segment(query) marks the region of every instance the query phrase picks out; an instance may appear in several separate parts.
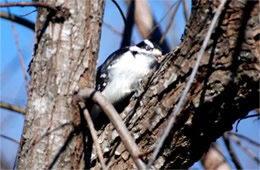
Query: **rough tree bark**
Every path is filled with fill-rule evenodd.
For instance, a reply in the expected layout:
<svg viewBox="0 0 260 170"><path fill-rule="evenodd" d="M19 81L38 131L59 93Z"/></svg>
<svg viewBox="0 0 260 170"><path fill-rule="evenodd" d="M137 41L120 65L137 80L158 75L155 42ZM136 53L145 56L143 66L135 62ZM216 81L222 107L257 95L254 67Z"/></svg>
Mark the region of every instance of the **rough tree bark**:
<svg viewBox="0 0 260 170"><path fill-rule="evenodd" d="M23 135L16 163L16 169L46 169L50 168L61 169L83 169L85 166L84 155L84 138L80 130L87 127L80 127L81 121L79 110L74 108L73 101L74 92L84 86L93 87L94 85L97 56L99 48L99 44L104 5L104 0L90 0L84 1L80 0L72 1L46 0L41 1L58 8L58 12L48 10L39 8L36 25L35 46L34 55L30 70L31 74L31 90L29 96L26 113Z"/></svg>
<svg viewBox="0 0 260 170"><path fill-rule="evenodd" d="M259 107L258 99L259 93L260 68L259 15L260 6L259 1L234 0L227 2L214 31L202 60L197 76L187 97L187 101L180 115L175 121L175 125L165 143L155 163L154 168L158 169L171 168L187 168L200 159L203 154L207 151L211 143L219 137L226 131L232 129L232 124L238 119L248 114L249 111ZM218 5L220 4L219 0L208 1L200 0L193 0L192 5L192 14L179 47L175 50L166 55L166 60L154 74L152 79L142 96L141 100L142 106L136 99L132 99L130 103L121 115L136 141L138 145L144 153L148 153L155 147L156 142L163 132L167 123L167 119L178 101L193 68L197 55ZM133 162L131 158L119 138L112 125L108 124L105 128L99 131L101 141L106 160L108 161L113 169L128 169L133 167ZM93 167L98 169L99 165L93 159ZM145 154L143 160L149 160L150 154Z"/></svg>
<svg viewBox="0 0 260 170"><path fill-rule="evenodd" d="M16 164L16 169L45 169L49 168L76 169L81 169L85 168L84 151L84 136L82 132L80 112L74 107L72 102L75 91L84 86L93 87L101 24L103 15L104 0L91 1L67 1L63 3L57 0L44 1L57 7L62 4L62 13L54 13L44 9L39 9L36 27L36 41L34 57L31 67L31 90L28 101L25 124L19 153ZM231 129L234 122L241 117L245 116L249 111L258 107L260 55L259 46L259 1L234 0L227 2L207 49L197 75L180 116L176 119L174 128L164 145L154 166L156 168L187 168L200 158L210 145L214 141L226 131ZM218 0L210 2L203 0L193 0L192 13L180 46L175 50L166 55L166 59L155 73L143 94L141 100L142 106L137 100L133 99L121 115L140 148L145 152L150 151L155 147L156 142L164 130L169 115L178 101L193 67L196 57L215 11L219 4ZM133 162L120 140L112 125L108 124L99 133L105 158L112 169L128 169L134 167ZM101 167L94 158L91 165L95 168ZM143 159L149 161L150 154L144 154Z"/></svg>

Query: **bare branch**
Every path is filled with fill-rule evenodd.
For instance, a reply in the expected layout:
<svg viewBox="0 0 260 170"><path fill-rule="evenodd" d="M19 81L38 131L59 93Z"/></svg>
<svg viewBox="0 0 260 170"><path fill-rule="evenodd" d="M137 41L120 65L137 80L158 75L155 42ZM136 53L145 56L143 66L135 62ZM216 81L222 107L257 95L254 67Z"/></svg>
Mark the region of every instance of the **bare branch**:
<svg viewBox="0 0 260 170"><path fill-rule="evenodd" d="M8 3L2 3L1 2L0 7L15 7L19 6L22 7L29 6L40 7L50 9L56 11L57 9L57 8L51 5L41 2L10 2Z"/></svg>
<svg viewBox="0 0 260 170"><path fill-rule="evenodd" d="M111 25L105 22L103 22L104 27L105 26L117 35L121 36L123 33L116 29Z"/></svg>
<svg viewBox="0 0 260 170"><path fill-rule="evenodd" d="M221 11L226 2L226 0L223 0L219 6L209 27L209 29L204 40L201 48L198 54L198 56L195 65L193 69L190 77L185 88L181 97L176 107L169 117L169 121L165 130L162 136L159 140L159 141L147 166L147 169L150 169L151 166L155 160L166 138L169 134L174 124L174 119L175 121L176 116L178 116L180 112L182 107L185 103L185 100L189 90L190 89L196 74L201 60L210 38L217 21L221 13Z"/></svg>
<svg viewBox="0 0 260 170"><path fill-rule="evenodd" d="M111 1L115 4L119 11L121 15L125 25L125 29L127 26L127 24L125 23L127 23L126 20L126 19L122 10L118 4L115 0L113 0Z"/></svg>
<svg viewBox="0 0 260 170"><path fill-rule="evenodd" d="M162 35L162 33L160 29L160 27L154 25L157 25L157 23L153 15L149 5L149 1L147 0L137 0L139 1L135 1L135 22L138 29L141 35L144 39L149 39L154 42L158 43ZM166 41L163 41L162 45L161 43L162 52L165 53L169 52L170 49Z"/></svg>
<svg viewBox="0 0 260 170"><path fill-rule="evenodd" d="M28 78L27 73L24 62L24 57L23 57L19 42L18 38L18 34L17 33L13 22L11 22L11 24L12 30L14 35L17 48L19 56L19 58L23 74L24 74L25 84L26 89L27 93L27 97L29 94L30 87Z"/></svg>
<svg viewBox="0 0 260 170"><path fill-rule="evenodd" d="M151 10L147 1L148 0L137 0L135 4L135 19L136 25L140 33L143 38L148 38L150 30L152 29L153 25L153 18Z"/></svg>
<svg viewBox="0 0 260 170"><path fill-rule="evenodd" d="M4 12L5 11L0 11L0 17L14 22L22 25L34 31L35 25L34 23L28 20L16 15Z"/></svg>
<svg viewBox="0 0 260 170"><path fill-rule="evenodd" d="M146 38L150 37L151 35L156 29L157 28L159 27L161 23L166 17L170 12L172 9L176 4L177 3L173 3L170 8L169 8L165 14L160 20L151 30L148 34Z"/></svg>
<svg viewBox="0 0 260 170"><path fill-rule="evenodd" d="M14 105L3 102L0 102L0 108L8 109L8 110L16 112L21 114L24 115L26 114L25 111L26 110L22 108Z"/></svg>
<svg viewBox="0 0 260 170"><path fill-rule="evenodd" d="M27 13L20 15L22 17L27 16L35 12L37 12L37 9L36 9L34 10L33 10Z"/></svg>
<svg viewBox="0 0 260 170"><path fill-rule="evenodd" d="M103 155L100 144L99 145L97 133L94 127L94 125L90 115L87 109L84 109L84 116L88 125L88 126L90 130L91 135L96 148L96 152L100 162L101 166L103 170L107 170L108 169L105 164L105 162L103 156Z"/></svg>
<svg viewBox="0 0 260 170"><path fill-rule="evenodd" d="M19 145L20 143L20 142L12 138L2 134L0 134L0 137L2 137L15 143Z"/></svg>
<svg viewBox="0 0 260 170"><path fill-rule="evenodd" d="M231 170L231 168L223 154L219 147L217 143L213 143L210 148L208 152L202 157L201 162L205 169L209 169L220 170L224 169L227 170Z"/></svg>
<svg viewBox="0 0 260 170"><path fill-rule="evenodd" d="M255 154L251 151L245 146L240 142L240 141L234 134L230 133L229 134L229 135L237 145L241 147L253 160L255 160L257 164L260 164L260 161Z"/></svg>
<svg viewBox="0 0 260 170"><path fill-rule="evenodd" d="M129 152L138 169L145 169L145 165L141 159L140 160L139 156L141 153L138 147L133 138L130 134L127 128L123 122L121 118L113 106L100 92L92 90L93 89L88 88L84 88L80 90L78 94L80 98L89 98L91 95L92 100L98 104L102 109L109 119L114 126L120 137L124 145Z"/></svg>
<svg viewBox="0 0 260 170"><path fill-rule="evenodd" d="M162 44L164 40L165 39L168 32L172 24L176 13L182 0L179 0L174 10L171 15L170 20L170 21L167 26L165 31L162 36L159 42L159 44Z"/></svg>
<svg viewBox="0 0 260 170"><path fill-rule="evenodd" d="M233 149L230 144L230 141L226 134L225 134L221 137L223 137L225 145L227 149L228 150L232 160L237 170L238 169L242 169L242 167Z"/></svg>
<svg viewBox="0 0 260 170"><path fill-rule="evenodd" d="M256 147L260 147L260 143L257 142L243 135L231 132L227 132L227 134L231 135L230 134L237 136L239 138L243 139L247 141L253 145L258 146Z"/></svg>
<svg viewBox="0 0 260 170"><path fill-rule="evenodd" d="M189 11L188 7L187 0L183 0L183 4L184 14L186 22L188 21L189 17Z"/></svg>
<svg viewBox="0 0 260 170"><path fill-rule="evenodd" d="M254 117L258 117L259 120L260 116L260 113L256 113L256 114L246 116L242 118L241 118L237 121L236 128L236 133L238 130L238 126L241 120L242 121L244 119L246 119Z"/></svg>

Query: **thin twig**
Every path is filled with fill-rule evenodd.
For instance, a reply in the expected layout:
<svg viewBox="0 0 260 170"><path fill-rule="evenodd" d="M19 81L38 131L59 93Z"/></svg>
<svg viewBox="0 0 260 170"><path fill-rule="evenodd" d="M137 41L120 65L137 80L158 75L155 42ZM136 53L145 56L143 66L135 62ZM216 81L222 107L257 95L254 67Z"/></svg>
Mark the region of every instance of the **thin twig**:
<svg viewBox="0 0 260 170"><path fill-rule="evenodd" d="M187 0L183 0L183 4L184 14L186 22L188 21L189 17L189 11L188 7Z"/></svg>
<svg viewBox="0 0 260 170"><path fill-rule="evenodd" d="M249 115L242 118L237 121L236 126L236 133L238 130L238 126L241 120L242 121L244 119L246 119L254 117L258 117L258 120L260 118L260 114L258 112L257 114Z"/></svg>
<svg viewBox="0 0 260 170"><path fill-rule="evenodd" d="M167 11L165 14L160 20L151 30L148 34L149 35L145 38L149 38L154 31L155 31L157 27L159 27L161 23L166 17L170 12L172 9L176 4L176 3L175 1Z"/></svg>
<svg viewBox="0 0 260 170"><path fill-rule="evenodd" d="M90 115L87 109L84 109L84 116L88 125L88 127L89 127L92 138L95 145L96 151L96 153L99 159L101 166L103 170L107 170L108 168L106 167L103 155L100 144L99 145L97 133L94 127L94 125Z"/></svg>
<svg viewBox="0 0 260 170"><path fill-rule="evenodd" d="M2 134L0 134L0 137L2 137L15 143L19 145L20 143L20 142L12 138Z"/></svg>
<svg viewBox="0 0 260 170"><path fill-rule="evenodd" d="M127 27L127 24L125 23L127 23L126 20L126 19L122 10L118 4L115 0L113 0L111 1L115 4L119 11L121 15L124 22L125 27Z"/></svg>
<svg viewBox="0 0 260 170"><path fill-rule="evenodd" d="M138 147L133 138L130 134L127 128L119 115L111 103L99 92L89 88L83 88L78 92L79 97L85 99L90 97L91 95L92 100L98 104L102 109L109 119L114 126L120 137L125 147L129 152L138 169L145 169L145 165L143 161L138 157L141 153Z"/></svg>
<svg viewBox="0 0 260 170"><path fill-rule="evenodd" d="M175 121L176 116L178 116L180 112L183 105L185 104L186 100L185 100L190 88L192 84L198 69L201 60L210 38L217 21L221 13L221 10L226 2L226 0L222 0L221 3L218 8L211 23L209 27L209 29L204 40L201 48L198 54L198 56L196 62L189 79L186 86L178 103L176 107L169 117L169 121L163 134L158 143L148 164L146 169L150 169L151 166L155 160L166 138L169 134L174 124L174 119Z"/></svg>
<svg viewBox="0 0 260 170"><path fill-rule="evenodd" d="M22 25L34 31L35 25L34 23L28 20L16 15L4 12L5 11L0 11L0 17L14 22Z"/></svg>
<svg viewBox="0 0 260 170"><path fill-rule="evenodd" d="M14 105L3 102L0 102L0 108L2 108L10 110L21 114L23 115L27 114L25 112L25 109L22 108Z"/></svg>
<svg viewBox="0 0 260 170"><path fill-rule="evenodd" d="M18 34L17 33L13 22L11 22L11 24L12 30L14 35L17 48L18 52L18 54L22 70L24 75L25 83L27 93L27 97L29 94L30 87L29 85L29 81L27 76L27 72L25 67L24 60L20 46L18 38Z"/></svg>
<svg viewBox="0 0 260 170"><path fill-rule="evenodd" d="M260 164L260 160L258 159L256 155L245 146L241 143L239 139L233 134L229 133L230 136L236 144L242 148L252 159L256 161L257 164Z"/></svg>
<svg viewBox="0 0 260 170"><path fill-rule="evenodd" d="M113 32L118 35L121 36L123 33L116 29L111 25L105 22L103 22L104 27L105 26Z"/></svg>
<svg viewBox="0 0 260 170"><path fill-rule="evenodd" d="M22 7L29 6L40 7L50 9L56 11L57 9L57 8L53 6L46 3L40 2L9 2L7 3L0 3L0 7L15 7L19 6Z"/></svg>
<svg viewBox="0 0 260 170"><path fill-rule="evenodd" d="M104 27L105 26L117 35L122 36L123 33L116 29L111 25L105 22L103 22ZM131 43L134 44L135 44L135 42L131 40Z"/></svg>
<svg viewBox="0 0 260 170"><path fill-rule="evenodd" d="M223 137L224 143L229 153L234 164L237 170L238 169L242 169L242 167L233 149L230 144L230 141L226 134L225 134L221 137Z"/></svg>
<svg viewBox="0 0 260 170"><path fill-rule="evenodd" d="M229 134L231 134L237 136L237 137L247 141L253 145L258 146L256 147L260 147L260 143L257 142L243 135L231 132L226 132Z"/></svg>
<svg viewBox="0 0 260 170"><path fill-rule="evenodd" d="M159 44L162 44L170 28L172 24L176 13L182 0L179 0L175 8L170 17L170 19L165 31L162 36L159 42Z"/></svg>
<svg viewBox="0 0 260 170"><path fill-rule="evenodd" d="M27 16L35 12L37 12L37 9L36 9L34 10L33 10L27 13L20 15L22 17Z"/></svg>

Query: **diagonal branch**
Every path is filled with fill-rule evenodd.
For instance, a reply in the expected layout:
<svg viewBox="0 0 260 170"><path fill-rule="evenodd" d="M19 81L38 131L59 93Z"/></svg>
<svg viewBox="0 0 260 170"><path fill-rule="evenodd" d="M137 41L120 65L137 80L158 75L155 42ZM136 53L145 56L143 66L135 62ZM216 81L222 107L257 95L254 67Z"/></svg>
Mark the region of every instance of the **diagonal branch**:
<svg viewBox="0 0 260 170"><path fill-rule="evenodd" d="M119 115L111 103L99 92L89 88L83 88L78 92L79 97L85 99L91 97L93 101L97 103L102 109L109 119L114 126L120 137L124 145L129 152L138 169L145 169L145 165L143 161L138 157L141 153L138 147L133 138L130 134L127 128Z"/></svg>
<svg viewBox="0 0 260 170"><path fill-rule="evenodd" d="M26 69L25 67L24 58L22 54L22 52L19 41L17 32L16 31L15 26L13 22L11 22L11 27L14 35L15 41L17 47L18 53L19 58L22 70L22 71L24 75L25 84L27 95L28 97L29 93L30 87L28 78Z"/></svg>
<svg viewBox="0 0 260 170"><path fill-rule="evenodd" d="M226 133L230 135L235 135L235 136L244 140L245 140L253 145L258 146L256 147L260 147L260 143L257 142L243 135L231 132L230 130L229 132Z"/></svg>
<svg viewBox="0 0 260 170"><path fill-rule="evenodd" d="M164 40L165 39L168 32L172 24L178 9L180 4L182 0L179 0L175 8L170 17L170 21L167 26L165 31L162 36L159 42L159 44L162 44Z"/></svg>
<svg viewBox="0 0 260 170"><path fill-rule="evenodd" d="M198 51L198 56L196 62L189 79L186 86L178 103L176 107L169 117L169 121L165 130L157 145L147 166L147 169L150 169L151 166L155 160L159 152L162 147L165 140L173 127L175 118L179 115L180 112L182 107L185 103L185 100L188 93L191 87L196 74L199 67L199 65L210 38L217 21L221 13L221 11L226 2L226 0L223 0L219 6L209 27L209 29L204 40L201 48L199 52Z"/></svg>
<svg viewBox="0 0 260 170"><path fill-rule="evenodd" d="M184 14L186 22L189 20L189 11L188 7L187 0L183 0L183 4Z"/></svg>
<svg viewBox="0 0 260 170"><path fill-rule="evenodd" d="M234 151L230 144L230 141L227 135L225 134L222 136L226 147L229 152L229 153L234 164L237 169L243 169L237 157L237 156Z"/></svg>
<svg viewBox="0 0 260 170"><path fill-rule="evenodd" d="M229 135L233 141L245 151L254 161L256 161L257 164L260 164L260 161L255 154L240 142L240 141L234 134L230 133L229 134Z"/></svg>
<svg viewBox="0 0 260 170"><path fill-rule="evenodd" d="M105 164L101 147L98 141L98 138L96 130L95 130L93 122L89 113L87 109L86 110L85 108L83 113L87 123L90 130L91 135L96 148L96 152L100 162L101 166L103 170L107 170L108 169Z"/></svg>

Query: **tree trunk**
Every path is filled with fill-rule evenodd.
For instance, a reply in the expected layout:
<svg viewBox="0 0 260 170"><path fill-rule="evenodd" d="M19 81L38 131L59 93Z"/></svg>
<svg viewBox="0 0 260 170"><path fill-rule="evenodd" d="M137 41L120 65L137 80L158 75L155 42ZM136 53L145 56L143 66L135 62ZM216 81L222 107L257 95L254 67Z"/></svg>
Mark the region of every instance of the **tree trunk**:
<svg viewBox="0 0 260 170"><path fill-rule="evenodd" d="M238 119L248 114L248 112L258 107L259 85L260 76L259 72L260 64L260 51L259 38L260 34L259 25L259 1L234 0L227 2L217 24L209 42L200 65L197 75L187 97L187 101L183 108L180 115L175 120L174 126L154 164L154 168L158 169L173 168L187 168L200 159L203 154L209 149L210 144L223 134L226 131L232 129L232 124ZM132 99L126 109L121 115L143 153L148 153L154 149L157 141L163 133L169 117L178 101L185 87L197 57L198 52L204 39L216 10L220 2L217 0L210 2L202 0L193 0L192 14L179 47L175 50L166 55L166 59L155 73L142 97L140 103L136 99ZM133 168L133 162L114 129L112 124L108 124L105 128L99 131L101 144L106 158L112 169L129 169ZM148 162L151 154L144 154L143 159ZM99 168L98 163L92 167Z"/></svg>
<svg viewBox="0 0 260 170"><path fill-rule="evenodd" d="M33 61L31 65L31 89L28 101L25 124L21 143L16 165L16 169L45 169L49 168L62 169L84 169L86 161L84 155L85 150L84 127L80 126L82 121L79 110L73 103L74 92L83 86L94 87L96 62L100 35L100 28L103 15L104 1L100 0L74 1L67 1L63 4L52 0L45 3L61 6L62 10L58 13L39 8L36 26L36 41ZM260 64L259 38L260 32L258 27L259 21L259 1L234 0L227 2L204 55L197 74L182 111L175 121L174 126L161 151L154 165L155 169L174 168L188 168L202 156L208 149L211 143L226 131L231 129L234 122L245 115L250 111L258 107L259 85L260 76L259 72ZM219 4L218 0L210 2L202 0L193 0L192 14L179 47L175 50L166 55L166 59L154 74L141 98L141 102L133 99L121 115L143 153L148 153L153 150L167 123L169 117L180 97L192 70L202 43L215 12ZM134 167L132 160L111 124L107 124L103 129L99 131L99 136L106 161L109 163L111 169L129 169ZM91 164L93 168L100 168L99 162L94 159ZM144 154L143 160L149 160L151 154Z"/></svg>
<svg viewBox="0 0 260 170"><path fill-rule="evenodd" d="M82 169L85 167L84 154L84 139L82 131L85 127L80 127L81 121L79 110L73 104L73 100L74 92L83 86L93 87L95 78L96 64L98 54L101 26L103 19L104 0L90 0L83 1L79 0L73 1L65 1L61 3L57 0L41 0L44 2L57 7L58 11L51 11L39 7L36 25L35 47L34 56L30 69L31 75L31 88L26 111L26 115L22 139L16 163L16 169L45 169L49 168L62 169Z"/></svg>

